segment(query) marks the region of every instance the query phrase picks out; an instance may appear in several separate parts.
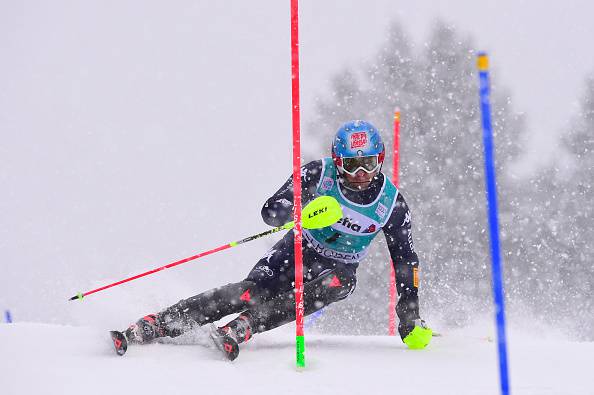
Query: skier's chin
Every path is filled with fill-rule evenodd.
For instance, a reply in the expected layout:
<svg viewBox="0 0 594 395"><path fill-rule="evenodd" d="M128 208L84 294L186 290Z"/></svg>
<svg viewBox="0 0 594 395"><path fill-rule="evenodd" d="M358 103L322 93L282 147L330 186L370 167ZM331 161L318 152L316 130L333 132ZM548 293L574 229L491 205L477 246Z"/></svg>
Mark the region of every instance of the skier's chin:
<svg viewBox="0 0 594 395"><path fill-rule="evenodd" d="M343 185L349 189L357 191L362 191L368 189L371 183L371 180L367 181L360 181L362 182L344 180Z"/></svg>

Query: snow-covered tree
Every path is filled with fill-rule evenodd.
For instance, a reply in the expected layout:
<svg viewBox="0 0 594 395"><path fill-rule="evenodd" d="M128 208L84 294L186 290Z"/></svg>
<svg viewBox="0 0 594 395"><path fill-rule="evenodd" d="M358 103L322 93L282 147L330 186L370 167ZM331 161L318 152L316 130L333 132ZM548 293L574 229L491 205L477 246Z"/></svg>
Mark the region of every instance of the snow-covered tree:
<svg viewBox="0 0 594 395"><path fill-rule="evenodd" d="M559 323L566 329L575 330L577 336L583 339L594 339L594 304L591 299L594 292L594 250L592 246L594 210L592 202L592 185L594 178L594 79L590 78L586 82L579 112L571 122L568 132L564 135L559 150L561 156L565 153L569 155L569 167L556 163L540 171L532 181L537 192L530 197L530 202L522 206L526 221L524 232L525 269L522 277L526 299L533 311L549 322L553 321Z"/></svg>
<svg viewBox="0 0 594 395"><path fill-rule="evenodd" d="M573 251L571 258L561 269L562 277L565 287L570 289L567 305L563 307L566 317L576 319L578 334L581 338L594 340L594 302L591 297L594 293L594 247L591 243L594 239L594 206L592 197L594 178L594 75L587 80L585 92L581 102L581 110L570 131L563 142L565 146L575 159L576 171L569 179L571 184L571 197L565 203L569 206L563 218L570 221L568 228L564 234L565 243L570 245Z"/></svg>
<svg viewBox="0 0 594 395"><path fill-rule="evenodd" d="M399 25L395 22L390 28L383 45L373 60L361 67L362 84L334 84L334 92L319 101L318 117L311 122L307 131L316 138L309 139L328 142L338 126L350 119L365 118L382 129L387 151L391 153L393 112L395 107L402 109L401 148L401 183L403 193L413 212L413 229L422 268L421 299L422 309L437 311L454 323L467 316L467 310L489 305L491 287L483 173L482 137L474 47L470 39L461 37L454 29L442 23L436 24L427 43L417 52ZM381 332L387 325L388 254L381 235L369 258L359 267L359 283L357 292L345 302L329 309L338 309L354 320L361 319L356 325L346 325L353 332ZM518 157L516 137L522 133L520 119L512 111L507 96L494 87L493 116L500 175L504 176L508 165ZM337 93L336 86L348 86L359 91ZM388 175L392 156L388 156L384 169ZM349 112L343 98L347 98L355 112ZM501 206L504 214L512 208L507 203ZM320 154L327 154L328 147L324 144ZM331 318L327 318L327 327L331 327ZM327 129L320 125L335 125ZM511 196L506 201L515 201Z"/></svg>

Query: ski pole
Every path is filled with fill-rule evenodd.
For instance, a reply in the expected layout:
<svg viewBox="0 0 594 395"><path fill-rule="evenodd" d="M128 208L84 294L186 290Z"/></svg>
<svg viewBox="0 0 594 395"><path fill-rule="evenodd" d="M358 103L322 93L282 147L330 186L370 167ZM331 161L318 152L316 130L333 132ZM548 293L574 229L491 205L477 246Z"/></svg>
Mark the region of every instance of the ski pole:
<svg viewBox="0 0 594 395"><path fill-rule="evenodd" d="M167 269L177 266L232 247L269 235L276 233L280 231L292 229L295 223L292 221L286 224L255 235L247 237L238 241L232 242L207 251L179 260L157 268L136 275L86 292L80 292L68 299L71 300L82 299L87 296L134 280ZM321 228L332 225L342 218L342 210L340 204L333 198L329 196L320 196L312 201L303 209L302 222L302 226L308 229Z"/></svg>

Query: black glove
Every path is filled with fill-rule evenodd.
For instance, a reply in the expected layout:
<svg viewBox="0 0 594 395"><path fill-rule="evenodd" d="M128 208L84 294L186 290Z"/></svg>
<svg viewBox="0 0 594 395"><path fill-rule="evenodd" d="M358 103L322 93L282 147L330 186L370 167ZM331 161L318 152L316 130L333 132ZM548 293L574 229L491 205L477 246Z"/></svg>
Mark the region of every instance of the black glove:
<svg viewBox="0 0 594 395"><path fill-rule="evenodd" d="M418 326L424 329L428 329L428 327L425 322L425 321L421 319L417 319L412 322L406 323L405 324L401 323L400 323L398 328L401 337L404 341L404 338L410 334L416 326Z"/></svg>

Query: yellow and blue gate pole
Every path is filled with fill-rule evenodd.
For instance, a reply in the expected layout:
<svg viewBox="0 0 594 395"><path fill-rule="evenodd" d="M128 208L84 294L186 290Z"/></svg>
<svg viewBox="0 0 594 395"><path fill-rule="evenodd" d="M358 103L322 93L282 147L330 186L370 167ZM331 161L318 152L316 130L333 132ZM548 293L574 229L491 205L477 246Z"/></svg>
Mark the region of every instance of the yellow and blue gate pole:
<svg viewBox="0 0 594 395"><path fill-rule="evenodd" d="M496 181L494 158L494 149L490 102L489 61L486 53L480 51L477 58L477 65L479 73L479 81L480 103L482 116L483 138L485 165L485 178L487 197L487 203L492 265L492 278L495 308L497 333L497 342L499 358L500 381L501 393L506 395L510 393L508 374L506 333L505 326L505 310L499 235Z"/></svg>

